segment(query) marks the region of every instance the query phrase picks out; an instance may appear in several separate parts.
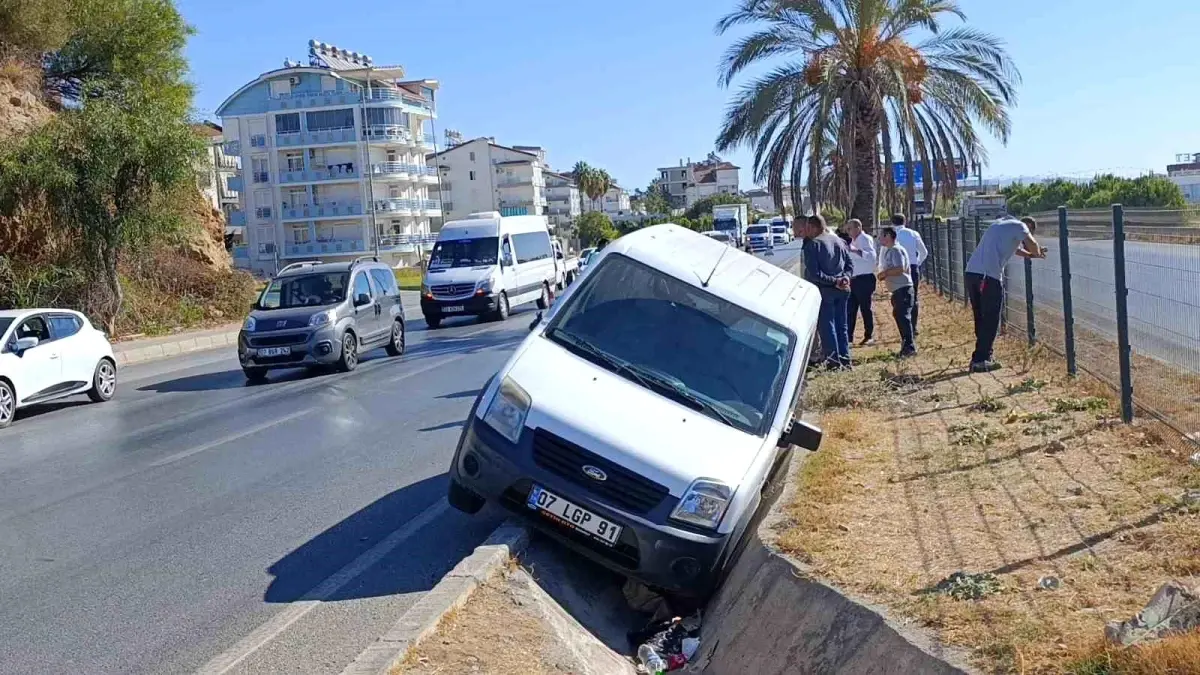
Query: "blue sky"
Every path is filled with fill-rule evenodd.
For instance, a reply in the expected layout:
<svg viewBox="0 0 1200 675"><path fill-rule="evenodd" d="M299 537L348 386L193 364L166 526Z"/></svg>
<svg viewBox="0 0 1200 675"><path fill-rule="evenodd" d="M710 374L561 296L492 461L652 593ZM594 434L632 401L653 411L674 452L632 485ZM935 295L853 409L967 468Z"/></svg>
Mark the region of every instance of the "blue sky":
<svg viewBox="0 0 1200 675"><path fill-rule="evenodd" d="M438 138L447 126L469 137L488 135L503 144L535 144L545 147L552 167L567 168L579 159L608 169L626 188L644 187L661 167L710 152L730 93L717 85L717 63L732 38L715 36L711 28L734 0L425 0L364 3L309 0L179 0L182 13L197 30L188 47L199 110L211 112L238 87L265 71L280 67L285 57L305 61L307 40L313 38L372 55L377 63L402 64L410 76L440 80ZM1193 48L1200 17L1198 0L960 0L970 24L1004 39L1024 78L1007 148L992 140L987 175L1085 175L1098 171L1129 173L1164 169L1177 152L1200 152L1200 63ZM743 167L743 184L749 183L750 155L744 150L725 155Z"/></svg>

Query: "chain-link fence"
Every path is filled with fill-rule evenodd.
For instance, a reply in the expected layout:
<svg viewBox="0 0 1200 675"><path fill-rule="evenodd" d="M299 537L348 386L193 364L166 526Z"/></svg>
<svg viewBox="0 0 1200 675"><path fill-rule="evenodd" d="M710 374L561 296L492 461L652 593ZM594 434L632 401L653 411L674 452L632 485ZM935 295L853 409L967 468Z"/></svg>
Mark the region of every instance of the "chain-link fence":
<svg viewBox="0 0 1200 675"><path fill-rule="evenodd" d="M1200 446L1200 212L1114 208L1037 214L1036 239L1050 250L1046 259L1030 260L1014 257L1006 270L1004 327L1008 335L1022 335L1031 345L1040 344L1065 356L1070 374L1083 371L1111 385L1120 394L1123 419L1131 421L1135 412L1158 420L1192 443ZM964 266L989 223L963 218L940 220L925 218L916 223L931 252L924 271L939 293L966 302Z"/></svg>

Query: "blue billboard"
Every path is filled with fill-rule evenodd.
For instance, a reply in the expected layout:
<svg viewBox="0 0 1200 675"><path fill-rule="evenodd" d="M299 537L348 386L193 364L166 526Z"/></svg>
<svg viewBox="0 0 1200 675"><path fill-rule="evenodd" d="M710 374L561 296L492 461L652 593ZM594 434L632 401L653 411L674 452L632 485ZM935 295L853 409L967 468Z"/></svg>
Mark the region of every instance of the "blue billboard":
<svg viewBox="0 0 1200 675"><path fill-rule="evenodd" d="M894 184L899 185L905 185L907 182L907 167L906 162L893 162L893 176ZM914 184L922 184L924 181L924 164L915 160L913 163L913 180ZM961 181L966 179L967 175L965 162L958 160L956 162L957 175L956 180ZM941 177L935 167L935 180Z"/></svg>

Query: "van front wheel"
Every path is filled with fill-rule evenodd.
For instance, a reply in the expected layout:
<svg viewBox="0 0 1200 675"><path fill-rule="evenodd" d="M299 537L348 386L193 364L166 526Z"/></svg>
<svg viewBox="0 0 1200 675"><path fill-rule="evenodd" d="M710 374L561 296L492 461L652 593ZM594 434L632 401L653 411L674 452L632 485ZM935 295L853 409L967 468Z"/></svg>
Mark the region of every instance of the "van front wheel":
<svg viewBox="0 0 1200 675"><path fill-rule="evenodd" d="M548 284L544 283L542 288L540 297L537 299L536 304L537 308L544 310L549 306L549 298L550 296Z"/></svg>
<svg viewBox="0 0 1200 675"><path fill-rule="evenodd" d="M509 301L505 292L501 292L497 299L497 308L493 316L494 320L499 321L505 321L509 317L510 311Z"/></svg>

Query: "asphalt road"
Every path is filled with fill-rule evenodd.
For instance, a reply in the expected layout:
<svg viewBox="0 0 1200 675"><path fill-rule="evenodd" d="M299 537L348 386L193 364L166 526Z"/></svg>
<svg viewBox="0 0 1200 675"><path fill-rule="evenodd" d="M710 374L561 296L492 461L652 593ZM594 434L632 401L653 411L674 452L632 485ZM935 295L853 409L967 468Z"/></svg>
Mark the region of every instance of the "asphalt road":
<svg viewBox="0 0 1200 675"><path fill-rule="evenodd" d="M106 405L73 399L24 412L0 440L0 673L19 673L340 672L499 523L503 514L490 510L468 518L445 504L446 471L460 427L477 392L526 333L534 312L526 309L501 325L462 320L433 333L412 322L408 354L395 360L376 349L351 374L276 373L265 385L247 386L232 351L207 352L122 370L118 396Z"/></svg>

